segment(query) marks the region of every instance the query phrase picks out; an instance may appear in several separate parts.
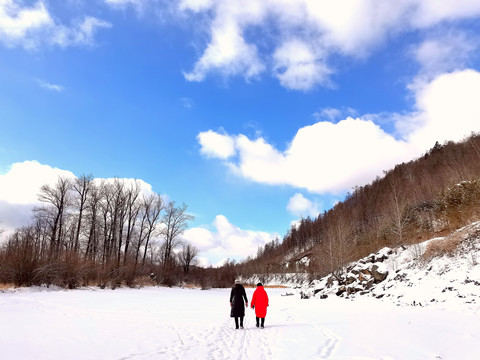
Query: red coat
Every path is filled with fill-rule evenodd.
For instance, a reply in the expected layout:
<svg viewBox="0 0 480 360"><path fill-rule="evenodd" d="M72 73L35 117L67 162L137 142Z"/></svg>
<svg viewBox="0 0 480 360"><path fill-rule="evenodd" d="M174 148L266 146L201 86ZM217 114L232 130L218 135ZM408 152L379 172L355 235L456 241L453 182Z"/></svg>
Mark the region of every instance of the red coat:
<svg viewBox="0 0 480 360"><path fill-rule="evenodd" d="M263 287L264 286L258 286L254 292L253 295L251 302L251 307L256 309L255 310L256 317L263 318L265 318L266 314L267 306L269 305L269 301L268 296L266 292Z"/></svg>

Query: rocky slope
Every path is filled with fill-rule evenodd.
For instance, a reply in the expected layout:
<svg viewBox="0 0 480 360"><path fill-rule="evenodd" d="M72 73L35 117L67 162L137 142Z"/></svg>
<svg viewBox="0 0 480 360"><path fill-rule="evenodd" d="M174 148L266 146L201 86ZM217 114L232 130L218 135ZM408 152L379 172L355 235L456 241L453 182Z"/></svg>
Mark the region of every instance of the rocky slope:
<svg viewBox="0 0 480 360"><path fill-rule="evenodd" d="M480 310L480 222L475 222L457 231L446 237L432 239L420 244L392 249L385 248L358 261L348 265L342 274L336 276L330 275L319 280L315 280L306 286L301 287L296 290L302 298L325 298L336 296L348 299L354 299L361 296L365 296L388 299L400 305L424 306L435 303L454 302L460 305L468 305L476 307Z"/></svg>

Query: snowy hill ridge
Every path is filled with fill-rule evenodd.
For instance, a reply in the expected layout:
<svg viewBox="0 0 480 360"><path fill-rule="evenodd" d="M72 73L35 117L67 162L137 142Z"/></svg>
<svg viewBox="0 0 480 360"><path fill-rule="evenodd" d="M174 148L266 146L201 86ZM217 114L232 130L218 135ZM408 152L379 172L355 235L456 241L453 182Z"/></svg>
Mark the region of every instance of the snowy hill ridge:
<svg viewBox="0 0 480 360"><path fill-rule="evenodd" d="M319 280L314 280L307 286L300 289L300 293L303 298L324 298L335 296L352 299L362 296L366 296L391 300L398 305L424 306L436 303L456 303L480 310L480 222L475 222L454 232L448 236L429 240L420 244L405 246L393 249L385 248L354 263L349 264L341 275L329 275Z"/></svg>

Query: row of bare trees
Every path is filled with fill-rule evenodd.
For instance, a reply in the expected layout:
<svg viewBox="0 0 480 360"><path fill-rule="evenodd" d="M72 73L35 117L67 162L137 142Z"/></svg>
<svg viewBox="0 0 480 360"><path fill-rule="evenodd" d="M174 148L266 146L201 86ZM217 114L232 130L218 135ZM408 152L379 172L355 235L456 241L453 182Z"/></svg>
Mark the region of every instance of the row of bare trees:
<svg viewBox="0 0 480 360"><path fill-rule="evenodd" d="M32 225L18 230L12 235L0 250L0 281L24 285L50 283L71 287L94 282L101 284L134 283L136 279L154 272L159 281L175 282L179 268L184 270L181 275L188 274L191 265L195 263L198 250L191 244L182 242L180 236L194 217L187 212L187 204L176 205L174 201L166 201L160 194L142 189L141 182L118 179L98 181L91 176L84 175L73 179L60 177L54 186L43 185L38 196L41 204L33 209Z"/></svg>

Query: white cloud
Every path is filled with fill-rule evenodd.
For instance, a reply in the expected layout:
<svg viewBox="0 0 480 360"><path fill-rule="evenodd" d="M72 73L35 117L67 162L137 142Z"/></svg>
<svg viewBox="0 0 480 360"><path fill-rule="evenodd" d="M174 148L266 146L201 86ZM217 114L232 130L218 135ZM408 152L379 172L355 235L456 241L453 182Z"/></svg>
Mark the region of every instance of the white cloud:
<svg viewBox="0 0 480 360"><path fill-rule="evenodd" d="M27 225L31 221L33 207L39 204L38 196L41 186L48 184L52 185L57 182L59 176L70 178L74 177L74 173L45 165L43 165L36 161L27 161L20 163L14 163L5 174L0 174L0 228L5 230L10 234L16 228Z"/></svg>
<svg viewBox="0 0 480 360"><path fill-rule="evenodd" d="M246 230L241 229L230 223L226 217L222 215L217 215L212 224L214 229L210 230L204 227L198 227L187 229L181 238L188 241L199 249L204 259L209 259L211 265L221 265L227 258L239 261L256 254L259 246L263 247L266 243L280 236L276 233L272 234L266 232Z"/></svg>
<svg viewBox="0 0 480 360"><path fill-rule="evenodd" d="M92 17L87 17L82 21L74 23L72 26L68 27L62 25L58 25L53 28L51 32L50 43L64 47L79 45L85 45L90 46L94 45L94 36L99 28L111 28L112 25L108 22Z"/></svg>
<svg viewBox="0 0 480 360"><path fill-rule="evenodd" d="M437 34L426 39L418 46L411 51L414 58L419 64L421 68L419 74L415 80L413 85L418 86L422 86L425 81L429 81L440 74L464 69L468 66L469 60L474 52L479 48L479 41L461 32L456 32L439 35Z"/></svg>
<svg viewBox="0 0 480 360"><path fill-rule="evenodd" d="M49 83L40 79L37 79L37 81L40 87L50 90L58 92L62 92L66 89L64 87L60 85L54 84Z"/></svg>
<svg viewBox="0 0 480 360"><path fill-rule="evenodd" d="M243 135L231 136L230 139L234 142L239 161L226 162L230 169L237 174L251 180L272 185L281 185L286 184L318 193L343 191L358 183L364 183L370 180L384 169L396 162L405 160L411 151L406 143L396 140L372 122L368 120L348 118L335 124L328 122L320 122L300 129L286 150L281 152L269 144L262 138L252 140ZM215 143L207 143L210 155L215 154Z"/></svg>
<svg viewBox="0 0 480 360"><path fill-rule="evenodd" d="M275 76L278 78L282 86L296 90L308 90L319 84L325 85L330 82L329 77L332 71L324 62L325 61L322 57L315 53L314 49L307 43L303 41L295 39L287 42L283 44L277 49L273 55Z"/></svg>
<svg viewBox="0 0 480 360"><path fill-rule="evenodd" d="M83 45L92 45L94 42L94 36L98 28L110 28L111 24L105 21L92 17L86 17L81 21L76 21L70 26L63 25L56 22L43 1L38 1L29 7L23 5L23 2L12 0L0 0L0 42L10 47L20 46L26 49L36 49L43 45L55 45L63 47Z"/></svg>
<svg viewBox="0 0 480 360"><path fill-rule="evenodd" d="M10 232L19 227L28 225L32 217L32 209L39 204L38 195L42 186L47 185L54 186L57 182L59 177L74 179L76 177L72 172L42 164L37 161L25 161L20 163L13 163L5 174L0 174L0 229L5 229ZM151 185L140 179L119 179L128 187L133 187L137 183L140 187L142 195L148 196L153 193ZM116 179L112 178L105 179L96 178L95 182L113 183ZM168 201L166 194L163 198Z"/></svg>
<svg viewBox="0 0 480 360"><path fill-rule="evenodd" d="M439 1L435 0L416 0L412 2L415 7L415 10L412 14L412 18L411 20L414 26L423 27L428 27L443 21L451 21L464 18L472 18L477 16L480 12L480 2L476 0Z"/></svg>
<svg viewBox="0 0 480 360"><path fill-rule="evenodd" d="M31 34L44 28L53 26L54 22L47 10L42 2L38 2L30 8L22 8L15 0L0 0L0 40L11 46L18 42L25 42L25 46L29 48L29 38Z"/></svg>
<svg viewBox="0 0 480 360"><path fill-rule="evenodd" d="M68 178L74 178L75 176L72 172L51 167L47 165L43 165L36 161L27 161L20 163L14 163L6 174L0 175L0 199L8 202L12 204L33 204L38 202L37 198L41 186L48 184L55 184L60 176Z"/></svg>
<svg viewBox="0 0 480 360"><path fill-rule="evenodd" d="M179 7L180 10L183 11L190 10L188 11L198 12L209 8L214 4L214 0L180 0Z"/></svg>
<svg viewBox="0 0 480 360"><path fill-rule="evenodd" d="M441 143L448 140L459 141L473 131L480 132L480 103L477 98L480 93L480 73L471 69L440 75L427 85L417 91L416 96L416 104L418 112L398 118L397 128L408 141L417 147L432 145L437 141Z"/></svg>
<svg viewBox="0 0 480 360"><path fill-rule="evenodd" d="M313 218L317 217L320 212L320 208L318 203L313 202L305 197L300 193L296 193L295 195L290 198L287 206L287 210L292 214L300 218L305 218L309 216Z"/></svg>
<svg viewBox="0 0 480 360"><path fill-rule="evenodd" d="M328 61L332 55L354 58L365 58L380 45L400 33L415 31L421 32L434 30L448 21L450 25L459 20L472 18L480 16L480 7L477 0L461 0L454 3L450 1L439 3L434 0L404 0L379 2L375 0L346 0L339 2L311 0L181 0L174 2L163 0L103 0L106 5L118 9L134 8L140 14L153 14L159 17L177 17L183 21L193 21L197 32L206 33L207 41L201 45L201 52L191 71L184 71L186 81L203 81L210 74L219 74L225 77L242 76L248 80L258 78L266 70L279 80L281 85L290 89L305 91L317 86L332 86L331 76L334 72ZM463 40L463 45L468 45L465 40L452 36L447 47L439 47L437 42L425 42L415 55L420 62L432 62L434 53L440 54L444 61L446 51L458 58L460 53L472 53L467 47L463 47L457 40ZM206 36L198 36L203 41Z"/></svg>
<svg viewBox="0 0 480 360"><path fill-rule="evenodd" d="M209 157L214 157L224 159L231 157L235 152L234 145L234 141L229 135L218 133L211 130L199 133L197 138L201 146L201 153Z"/></svg>
<svg viewBox="0 0 480 360"><path fill-rule="evenodd" d="M282 85L290 89L307 90L318 85L329 85L333 70L326 65L330 55L340 55L356 58L362 58L369 55L380 44L399 33L411 31L425 31L445 22L478 17L480 13L480 3L476 0L447 1L440 4L434 0L407 0L379 2L375 0L349 0L338 2L310 0L244 0L240 2L233 0L184 0L179 3L178 9L183 15L201 17L202 25L206 23L209 40L202 54L191 71L184 74L188 81L202 81L210 73L219 72L224 75L242 75L248 78L256 77L269 67ZM431 52L426 47L422 52Z"/></svg>
<svg viewBox="0 0 480 360"><path fill-rule="evenodd" d="M357 116L357 111L352 108L342 108L340 109L327 107L319 110L313 113L312 115L317 121L326 120L332 122L343 119L347 117L353 117Z"/></svg>
<svg viewBox="0 0 480 360"><path fill-rule="evenodd" d="M256 46L246 43L238 26L233 23L226 22L218 25L212 31L212 39L202 56L195 65L193 71L189 73L184 73L185 78L189 81L202 81L211 70L219 71L223 76L242 75L249 79L257 76L264 70L264 66L259 59Z"/></svg>
<svg viewBox="0 0 480 360"><path fill-rule="evenodd" d="M480 73L472 70L466 70L443 75L415 90L416 110L408 114L391 114L391 118L395 122L398 138L388 133L372 121L369 116L355 118L349 117L337 123L322 121L300 129L285 150L278 150L261 137L253 140L241 134L236 136L221 134L209 131L209 138L203 138L201 152L225 160L228 168L236 174L252 181L273 185L288 185L298 188L303 188L315 193L335 193L349 190L354 186L360 186L368 183L396 164L410 160L432 147L435 141L460 140L474 131L480 131L480 104L477 98L480 91ZM225 142L233 143L233 149L229 147L228 154L214 141L216 133Z"/></svg>

